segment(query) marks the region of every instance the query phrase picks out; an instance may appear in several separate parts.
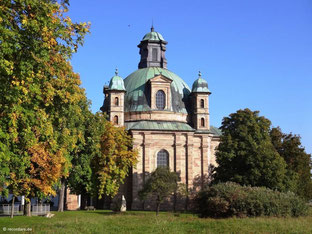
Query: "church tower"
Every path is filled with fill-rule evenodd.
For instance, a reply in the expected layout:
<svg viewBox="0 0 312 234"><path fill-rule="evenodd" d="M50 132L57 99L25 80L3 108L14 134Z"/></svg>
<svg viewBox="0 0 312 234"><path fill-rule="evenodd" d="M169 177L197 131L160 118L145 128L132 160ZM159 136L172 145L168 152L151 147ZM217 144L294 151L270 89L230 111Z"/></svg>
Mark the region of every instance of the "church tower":
<svg viewBox="0 0 312 234"><path fill-rule="evenodd" d="M162 36L162 35L157 32L154 31L154 27L152 25L151 31L144 36L142 40L138 46L140 49L140 53L141 57L140 62L138 66L139 69L143 68L154 67L167 68L167 61L165 57L166 45L167 43Z"/></svg>
<svg viewBox="0 0 312 234"><path fill-rule="evenodd" d="M115 76L111 78L108 88L104 88L104 92L106 97L108 100L108 106L107 111L109 119L114 125L119 126L124 126L124 98L126 90L125 88L123 79L119 76L118 75L118 71L116 68L115 75Z"/></svg>
<svg viewBox="0 0 312 234"><path fill-rule="evenodd" d="M197 80L193 83L191 96L192 100L193 110L193 125L194 129L206 131L210 129L209 108L209 96L211 93L208 88L208 84L206 80L204 80L201 76L201 72L199 72L199 76Z"/></svg>

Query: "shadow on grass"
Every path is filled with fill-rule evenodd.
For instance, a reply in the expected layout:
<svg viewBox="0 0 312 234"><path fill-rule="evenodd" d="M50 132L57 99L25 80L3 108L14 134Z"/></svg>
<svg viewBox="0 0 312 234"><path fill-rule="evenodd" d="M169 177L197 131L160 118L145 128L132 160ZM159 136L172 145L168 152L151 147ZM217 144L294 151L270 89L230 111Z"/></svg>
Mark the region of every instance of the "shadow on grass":
<svg viewBox="0 0 312 234"><path fill-rule="evenodd" d="M152 213L156 213L152 211L133 211L119 212L108 210L98 210L96 211L92 211L93 214L106 215L104 216L114 215L131 216L135 216L150 215ZM88 211L85 212L88 213ZM91 213L90 210L89 212Z"/></svg>
<svg viewBox="0 0 312 234"><path fill-rule="evenodd" d="M86 214L97 214L107 216L119 215L120 216L147 216L156 215L155 211L131 211L121 212L117 212L110 210L98 210L94 211L82 211ZM164 214L168 214L172 212L164 212L166 211L158 213L161 215Z"/></svg>
<svg viewBox="0 0 312 234"><path fill-rule="evenodd" d="M78 210L76 211L67 211L60 213L55 211L51 213L53 213L56 215L60 214L61 215L68 214L72 214L72 215L76 214L81 215L98 215L111 216L118 215L133 216L137 215L138 216L146 215L155 214L155 211L134 211L118 212L110 210L98 210L92 211L82 210ZM164 212L159 212L162 213L166 213Z"/></svg>
<svg viewBox="0 0 312 234"><path fill-rule="evenodd" d="M146 211L140 210L121 212L117 212L109 210L97 210L95 211L84 211L84 213L89 214L87 213L93 214L97 214L107 216L149 216L156 216L156 212L154 211ZM171 211L160 211L159 214L159 216L171 216L176 217L193 216L197 216L197 215L191 212L175 212L175 213Z"/></svg>
<svg viewBox="0 0 312 234"><path fill-rule="evenodd" d="M107 216L121 215L128 216L141 215L145 215L153 213L155 213L156 212L146 211L134 211L118 212L110 210L98 210L94 211L82 211L83 213L87 215L90 214L95 214Z"/></svg>
<svg viewBox="0 0 312 234"><path fill-rule="evenodd" d="M96 214L108 216L117 215L120 213L116 212L115 212L111 210L98 210L94 211L83 211L83 213L87 215L90 214Z"/></svg>

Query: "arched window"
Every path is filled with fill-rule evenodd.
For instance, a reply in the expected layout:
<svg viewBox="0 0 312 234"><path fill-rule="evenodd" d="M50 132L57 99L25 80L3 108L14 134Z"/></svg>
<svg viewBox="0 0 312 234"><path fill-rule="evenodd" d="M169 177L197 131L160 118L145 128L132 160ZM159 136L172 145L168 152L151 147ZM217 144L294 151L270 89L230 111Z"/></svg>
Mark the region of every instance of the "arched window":
<svg viewBox="0 0 312 234"><path fill-rule="evenodd" d="M115 106L119 106L119 98L117 97L115 97Z"/></svg>
<svg viewBox="0 0 312 234"><path fill-rule="evenodd" d="M169 167L169 153L165 150L164 149L160 150L157 154L157 167Z"/></svg>
<svg viewBox="0 0 312 234"><path fill-rule="evenodd" d="M166 93L165 95L164 91L160 90L158 92L157 90L156 97L156 105L157 109L163 110L165 107L166 97Z"/></svg>
<svg viewBox="0 0 312 234"><path fill-rule="evenodd" d="M204 106L204 99L201 99L200 102L200 107L203 108L204 108L205 104Z"/></svg>
<svg viewBox="0 0 312 234"><path fill-rule="evenodd" d="M205 119L203 118L201 118L201 127L205 127Z"/></svg>
<svg viewBox="0 0 312 234"><path fill-rule="evenodd" d="M118 116L116 114L114 117L114 124L118 125Z"/></svg>

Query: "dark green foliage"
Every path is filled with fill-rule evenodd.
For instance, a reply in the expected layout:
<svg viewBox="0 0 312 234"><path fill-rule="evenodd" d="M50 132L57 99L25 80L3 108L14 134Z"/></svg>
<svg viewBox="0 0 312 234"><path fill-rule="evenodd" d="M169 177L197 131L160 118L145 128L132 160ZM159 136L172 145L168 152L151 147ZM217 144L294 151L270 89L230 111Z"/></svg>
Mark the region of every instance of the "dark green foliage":
<svg viewBox="0 0 312 234"><path fill-rule="evenodd" d="M240 110L223 119L221 128L222 132L221 141L217 149L216 155L216 159L218 166L215 171L214 183L230 181L238 183L242 185L262 186L283 191L288 190L292 187L293 181L288 175L286 169L286 164L284 160L276 151L273 145L269 134L271 122L263 116L259 116L259 111L254 112L248 109Z"/></svg>
<svg viewBox="0 0 312 234"><path fill-rule="evenodd" d="M286 134L282 133L280 128L272 128L270 133L273 145L279 154L283 157L287 164L288 171L296 177L296 186L293 191L302 197L308 200L312 198L312 176L311 172L312 168L311 155L306 153L304 149L301 144L300 137L296 135L291 134Z"/></svg>
<svg viewBox="0 0 312 234"><path fill-rule="evenodd" d="M297 216L307 215L308 207L305 202L293 193L289 192L285 193L268 189L263 187L257 187L243 186L230 182L213 185L197 194L196 200L197 210L202 217L229 217L233 216L244 217L248 216L252 217L257 216L279 216L283 217L290 216L299 217Z"/></svg>
<svg viewBox="0 0 312 234"><path fill-rule="evenodd" d="M170 172L169 168L163 167L159 167L153 172L152 172L149 178L144 185L143 190L139 191L139 195L140 199L144 200L149 196L154 196L156 200L156 212L158 216L159 208L160 204L164 201L164 199L173 194L178 188L178 182L179 178L176 172Z"/></svg>
<svg viewBox="0 0 312 234"><path fill-rule="evenodd" d="M100 154L100 142L101 136L104 131L106 117L99 113L93 114L85 106L85 113L86 117L83 124L84 126L84 135L82 141L79 142L78 147L77 153L73 156L72 163L72 167L70 171L68 180L68 184L72 193L96 196L96 193L93 188L93 184L94 180L93 177L94 175L91 163L94 156Z"/></svg>

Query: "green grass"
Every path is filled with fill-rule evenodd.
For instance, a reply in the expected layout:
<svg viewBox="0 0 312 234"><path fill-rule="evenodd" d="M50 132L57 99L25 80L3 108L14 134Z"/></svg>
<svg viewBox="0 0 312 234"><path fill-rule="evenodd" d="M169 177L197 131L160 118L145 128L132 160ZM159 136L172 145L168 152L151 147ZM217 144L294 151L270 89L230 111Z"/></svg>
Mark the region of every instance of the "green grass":
<svg viewBox="0 0 312 234"><path fill-rule="evenodd" d="M69 211L61 213L53 212L56 215L50 219L42 217L29 217L17 216L12 219L8 217L0 217L0 234L5 226L7 229L6 233L14 233L7 228L32 228L33 233L120 233L180 233L191 233L195 234L200 233L301 233L312 233L312 214L306 217L292 218L268 218L264 217L256 218L240 218L218 219L202 219L192 214L180 214L176 215L172 213L161 212L157 218L154 212L131 211L124 213L114 213L110 211ZM20 231L17 233L23 233Z"/></svg>

